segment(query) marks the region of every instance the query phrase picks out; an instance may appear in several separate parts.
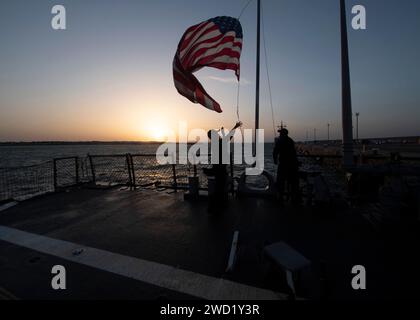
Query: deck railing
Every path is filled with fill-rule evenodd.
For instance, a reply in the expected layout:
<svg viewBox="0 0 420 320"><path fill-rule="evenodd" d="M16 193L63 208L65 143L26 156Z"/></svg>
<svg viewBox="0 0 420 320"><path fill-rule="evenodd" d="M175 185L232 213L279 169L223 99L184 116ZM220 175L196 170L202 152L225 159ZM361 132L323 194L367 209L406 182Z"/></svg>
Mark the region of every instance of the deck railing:
<svg viewBox="0 0 420 320"><path fill-rule="evenodd" d="M31 196L42 194L54 191L54 178L53 161L48 161L40 164L22 167L16 167L0 168L0 202L12 199L25 199Z"/></svg>
<svg viewBox="0 0 420 320"><path fill-rule="evenodd" d="M132 189L154 185L163 188L171 188L175 190L188 188L188 176L198 176L201 189L207 189L207 180L202 168L208 168L212 165L202 164L191 164L161 165L157 162L155 154L113 154L111 155L88 155L84 157L72 157L56 158L51 161L32 166L7 168L0 168L0 202L11 199L21 200L36 195L57 191L73 186L84 184L89 184L93 186L110 186L123 185ZM320 165L338 168L341 162L341 155L321 155L301 154L299 157ZM376 164L381 163L398 161L412 163L420 163L420 158L410 157L400 157L393 154L392 158L380 156L368 156L358 159L359 162ZM227 169L232 178L237 177L243 172L244 166L232 165Z"/></svg>

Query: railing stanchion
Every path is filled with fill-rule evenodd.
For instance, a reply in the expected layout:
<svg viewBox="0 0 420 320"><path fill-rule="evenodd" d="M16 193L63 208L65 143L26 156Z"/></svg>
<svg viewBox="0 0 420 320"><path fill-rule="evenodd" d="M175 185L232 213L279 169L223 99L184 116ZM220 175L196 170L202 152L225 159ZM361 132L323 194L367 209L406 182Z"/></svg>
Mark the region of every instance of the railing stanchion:
<svg viewBox="0 0 420 320"><path fill-rule="evenodd" d="M88 154L88 157L91 169L92 179L93 184L96 185L96 178L94 165L93 161L92 156Z"/></svg>
<svg viewBox="0 0 420 320"><path fill-rule="evenodd" d="M176 165L174 164L172 164L173 178L173 183L175 192L177 192L178 187L177 180L176 169Z"/></svg>
<svg viewBox="0 0 420 320"><path fill-rule="evenodd" d="M57 190L57 160L55 159L53 159L53 178L54 188L54 192L58 191Z"/></svg>
<svg viewBox="0 0 420 320"><path fill-rule="evenodd" d="M175 192L177 192L178 186L177 182L176 167L176 162L177 158L175 153L172 153L172 165L173 181L173 185Z"/></svg>
<svg viewBox="0 0 420 320"><path fill-rule="evenodd" d="M126 161L129 178L129 182L128 183L130 187L130 190L132 190L133 186L132 174L130 162L130 158L128 152L126 155Z"/></svg>
<svg viewBox="0 0 420 320"><path fill-rule="evenodd" d="M136 189L136 180L134 166L133 157L130 153L129 155L131 166L131 171L132 175L133 187L135 191Z"/></svg>
<svg viewBox="0 0 420 320"><path fill-rule="evenodd" d="M73 158L75 159L75 167L76 181L76 185L78 185L80 181L79 174L79 158L77 157Z"/></svg>

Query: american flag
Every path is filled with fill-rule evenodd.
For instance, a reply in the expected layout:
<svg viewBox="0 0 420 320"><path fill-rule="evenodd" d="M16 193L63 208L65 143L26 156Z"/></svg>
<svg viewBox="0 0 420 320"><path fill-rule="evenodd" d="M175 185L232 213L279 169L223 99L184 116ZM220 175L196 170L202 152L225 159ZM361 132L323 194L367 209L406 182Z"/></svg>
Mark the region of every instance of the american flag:
<svg viewBox="0 0 420 320"><path fill-rule="evenodd" d="M198 103L211 110L218 112L222 112L220 106L204 89L193 73L204 67L212 67L223 70L229 69L234 70L238 79L240 75L240 57L241 53L243 36L241 24L236 18L224 16L213 18L189 28L184 34L178 46L173 63L173 74L175 86L178 92L194 103Z"/></svg>

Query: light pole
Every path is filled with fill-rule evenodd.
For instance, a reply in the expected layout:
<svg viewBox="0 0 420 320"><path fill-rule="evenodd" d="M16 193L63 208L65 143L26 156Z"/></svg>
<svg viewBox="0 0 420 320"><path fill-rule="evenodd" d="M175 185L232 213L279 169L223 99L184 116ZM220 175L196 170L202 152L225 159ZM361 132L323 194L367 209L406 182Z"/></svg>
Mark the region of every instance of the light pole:
<svg viewBox="0 0 420 320"><path fill-rule="evenodd" d="M330 123L327 123L327 138L329 144L330 141Z"/></svg>
<svg viewBox="0 0 420 320"><path fill-rule="evenodd" d="M360 142L359 141L359 117L360 113L358 112L354 115L356 115L356 143Z"/></svg>
<svg viewBox="0 0 420 320"><path fill-rule="evenodd" d="M315 145L317 141L316 140L316 128L314 128L314 143Z"/></svg>

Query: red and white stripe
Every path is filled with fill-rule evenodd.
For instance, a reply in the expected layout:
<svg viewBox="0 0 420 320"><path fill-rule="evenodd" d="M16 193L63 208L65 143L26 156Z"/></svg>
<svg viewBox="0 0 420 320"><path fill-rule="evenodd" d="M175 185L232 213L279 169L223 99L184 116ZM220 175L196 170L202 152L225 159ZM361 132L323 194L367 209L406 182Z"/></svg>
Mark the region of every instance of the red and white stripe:
<svg viewBox="0 0 420 320"><path fill-rule="evenodd" d="M218 112L222 112L219 104L212 98L207 93L197 79L192 73L204 67L212 67L224 70L229 69L235 71L239 81L240 71L240 58L242 47L242 39L235 36L235 32L231 31L225 34L221 33L217 25L211 21L206 21L190 28L186 31L179 44L177 52L174 59L173 66L174 83L179 93L187 98L194 103L199 103L211 110Z"/></svg>

